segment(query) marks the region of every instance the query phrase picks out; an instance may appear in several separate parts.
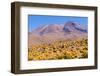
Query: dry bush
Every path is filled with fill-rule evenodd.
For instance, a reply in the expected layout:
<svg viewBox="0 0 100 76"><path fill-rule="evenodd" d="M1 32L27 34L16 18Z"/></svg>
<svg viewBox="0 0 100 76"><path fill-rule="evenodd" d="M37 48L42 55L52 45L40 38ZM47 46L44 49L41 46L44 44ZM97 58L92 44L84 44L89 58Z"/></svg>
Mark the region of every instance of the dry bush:
<svg viewBox="0 0 100 76"><path fill-rule="evenodd" d="M45 44L33 46L32 47L28 49L28 60L49 60L64 59L73 59L77 58L78 59L83 58L87 58L88 56L88 42L87 44L88 40L86 39L82 39L80 40L68 40L58 41L51 44Z"/></svg>

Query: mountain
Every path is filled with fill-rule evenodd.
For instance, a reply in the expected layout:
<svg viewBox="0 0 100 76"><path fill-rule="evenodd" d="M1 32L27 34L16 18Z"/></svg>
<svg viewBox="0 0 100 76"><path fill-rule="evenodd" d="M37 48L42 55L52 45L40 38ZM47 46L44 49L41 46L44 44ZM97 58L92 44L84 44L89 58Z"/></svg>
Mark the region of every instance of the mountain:
<svg viewBox="0 0 100 76"><path fill-rule="evenodd" d="M48 24L50 25L45 25L36 29L33 31L32 32L32 33L36 33L40 35L43 35L47 33L53 33L61 31L63 29L63 25L61 24Z"/></svg>
<svg viewBox="0 0 100 76"><path fill-rule="evenodd" d="M69 32L77 32L75 31L80 32L86 32L87 34L87 28L86 27L74 22L67 22L64 26L63 30Z"/></svg>
<svg viewBox="0 0 100 76"><path fill-rule="evenodd" d="M88 31L86 26L80 25L80 24L75 22L70 21L68 22L64 23L66 24L50 24L42 26L36 29L29 33L29 46L38 44L49 43L59 40L75 39L86 38L87 37L87 33Z"/></svg>

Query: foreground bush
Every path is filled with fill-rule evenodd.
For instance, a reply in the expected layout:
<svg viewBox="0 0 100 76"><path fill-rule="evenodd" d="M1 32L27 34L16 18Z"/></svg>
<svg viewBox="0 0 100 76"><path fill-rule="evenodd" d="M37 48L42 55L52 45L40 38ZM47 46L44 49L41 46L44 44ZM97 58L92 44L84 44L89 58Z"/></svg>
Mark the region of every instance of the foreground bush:
<svg viewBox="0 0 100 76"><path fill-rule="evenodd" d="M86 39L83 39L79 40L69 40L57 41L51 44L44 44L33 46L32 47L28 49L28 60L49 60L64 59L73 59L78 58L76 59L84 58L88 58L88 40Z"/></svg>

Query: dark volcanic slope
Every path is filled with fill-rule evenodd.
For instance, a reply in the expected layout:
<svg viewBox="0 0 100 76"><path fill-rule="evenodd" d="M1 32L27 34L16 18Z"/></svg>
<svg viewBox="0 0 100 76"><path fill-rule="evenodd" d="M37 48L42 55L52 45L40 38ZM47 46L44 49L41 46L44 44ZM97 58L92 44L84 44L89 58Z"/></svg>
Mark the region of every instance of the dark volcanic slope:
<svg viewBox="0 0 100 76"><path fill-rule="evenodd" d="M87 27L81 25L75 22L70 22L72 21L68 22L64 24L50 24L42 26L34 30L30 33L29 34L29 46L37 44L46 43L50 43L54 41L61 40L71 39L75 39L86 38L87 36L87 31L88 33Z"/></svg>

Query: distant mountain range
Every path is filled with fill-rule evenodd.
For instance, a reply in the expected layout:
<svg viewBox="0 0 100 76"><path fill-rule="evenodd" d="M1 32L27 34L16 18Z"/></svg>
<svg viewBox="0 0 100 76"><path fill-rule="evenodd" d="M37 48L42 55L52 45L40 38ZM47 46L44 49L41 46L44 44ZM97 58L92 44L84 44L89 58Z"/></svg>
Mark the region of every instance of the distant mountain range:
<svg viewBox="0 0 100 76"><path fill-rule="evenodd" d="M52 24L44 25L36 29L31 32L29 32L29 46L39 44L47 43L51 43L55 41L62 40L69 40L74 39L87 38L88 32L88 28L86 26L80 25L80 24L75 22L69 21L69 22L64 23L66 24Z"/></svg>

